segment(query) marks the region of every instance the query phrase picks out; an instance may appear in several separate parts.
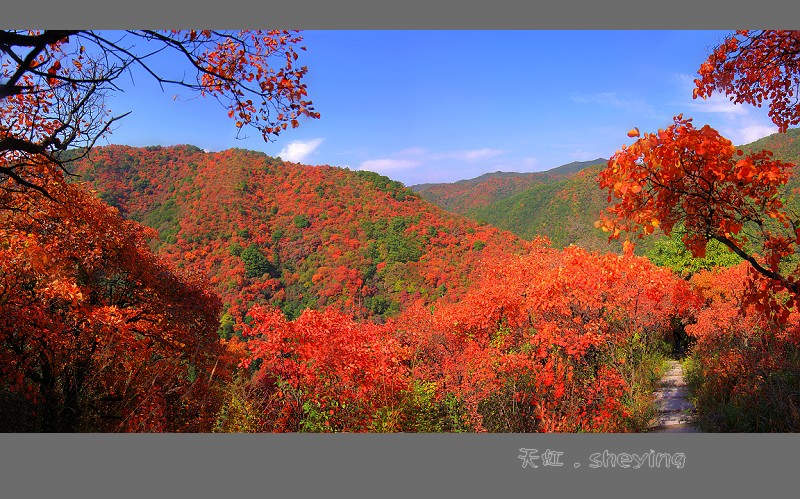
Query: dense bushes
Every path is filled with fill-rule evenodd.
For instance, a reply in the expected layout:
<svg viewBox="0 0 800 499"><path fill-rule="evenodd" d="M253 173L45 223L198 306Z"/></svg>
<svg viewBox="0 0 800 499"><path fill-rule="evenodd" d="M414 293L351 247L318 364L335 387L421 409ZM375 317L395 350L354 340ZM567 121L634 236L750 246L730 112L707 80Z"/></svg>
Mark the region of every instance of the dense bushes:
<svg viewBox="0 0 800 499"><path fill-rule="evenodd" d="M689 384L694 394L702 426L706 431L729 432L760 432L769 431L792 432L800 430L800 314L793 312L785 323L759 311L746 299L753 285L759 281L744 263L731 269L703 272L693 277L693 284L704 296L707 305L698 314L697 323L687 327L687 331L696 341L687 363Z"/></svg>
<svg viewBox="0 0 800 499"><path fill-rule="evenodd" d="M677 320L686 315L695 299L686 282L634 255L596 255L574 247L560 252L539 241L528 255L486 260L479 279L460 302L437 301L432 307L413 306L383 325L359 324L341 313L305 311L296 321L288 321L279 311L259 308L250 311L254 321L244 328L247 343L232 343L249 351L241 365L260 361L253 383L266 419L263 428L272 431L486 431L513 432L642 431L651 415L651 389L664 353L663 341Z"/></svg>

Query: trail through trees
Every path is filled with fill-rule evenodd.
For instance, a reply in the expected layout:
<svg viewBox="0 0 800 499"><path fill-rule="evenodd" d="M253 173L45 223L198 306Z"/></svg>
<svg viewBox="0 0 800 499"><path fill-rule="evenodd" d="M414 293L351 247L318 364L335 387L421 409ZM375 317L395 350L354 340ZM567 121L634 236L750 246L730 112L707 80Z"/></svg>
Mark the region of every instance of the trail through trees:
<svg viewBox="0 0 800 499"><path fill-rule="evenodd" d="M656 416L651 424L650 431L658 433L671 432L692 433L700 431L695 424L695 406L686 399L689 393L685 382L681 362L674 360L670 360L664 376L661 380L655 393L656 400L658 404Z"/></svg>

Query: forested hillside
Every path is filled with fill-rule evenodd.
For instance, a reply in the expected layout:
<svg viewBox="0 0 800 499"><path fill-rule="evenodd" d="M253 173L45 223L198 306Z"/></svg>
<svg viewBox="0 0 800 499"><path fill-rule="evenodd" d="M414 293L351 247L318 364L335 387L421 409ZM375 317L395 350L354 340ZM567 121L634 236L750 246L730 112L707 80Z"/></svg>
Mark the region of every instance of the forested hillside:
<svg viewBox="0 0 800 499"><path fill-rule="evenodd" d="M87 182L125 215L149 225L161 234L149 244L178 267L206 276L225 304L219 331L229 350L255 377L228 384L216 425L221 430L322 431L516 431L641 430L648 414L647 395L662 350L661 341L669 336L676 316L686 316L692 295L686 284L638 257L594 254L578 248L564 252L551 248L546 240L527 242L509 233L438 209L398 183L374 173L288 163L243 149L208 154L193 146L137 148L113 146L94 149L90 157L75 164L80 182ZM635 308L649 302L649 314L634 316ZM654 332L646 338L634 336L646 326ZM649 274L660 275L658 281L646 282ZM516 400L528 400L529 407L517 406Z"/></svg>
<svg viewBox="0 0 800 499"><path fill-rule="evenodd" d="M522 173L495 172L485 174L473 179L461 180L453 183L423 184L411 186L411 190L418 193L427 200L449 211L461 214L466 214L470 212L503 200L530 187L559 181L572 175L589 166L606 162L601 158L592 161L574 162L542 172Z"/></svg>
<svg viewBox="0 0 800 499"><path fill-rule="evenodd" d="M596 251L609 251L622 252L621 242L608 243L608 236L594 225L603 209L607 206L606 195L597 186L597 175L606 164L598 164L588 167L564 179L533 185L514 195L482 207L473 209L467 212L468 217L508 230L528 240L538 236L548 237L555 247L563 248L572 244ZM637 248L637 253L642 252L644 245Z"/></svg>
<svg viewBox="0 0 800 499"><path fill-rule="evenodd" d="M608 242L608 234L594 226L601 212L608 206L607 195L598 185L598 174L606 165L606 160L599 159L590 162L572 163L546 172L522 174L497 172L466 181L444 184L413 186L415 190L431 202L451 211L463 214L474 220L507 230L527 240L541 235L550 239L555 247L561 248L574 244L592 250L622 252L621 242ZM800 129L789 129L786 133L771 135L739 147L746 151L771 150L775 158L796 164L800 161ZM800 176L795 174L790 179L785 190L792 208L799 211L800 203L793 194L800 186ZM636 254L645 254L654 250L659 235L637 241Z"/></svg>
<svg viewBox="0 0 800 499"><path fill-rule="evenodd" d="M150 245L178 266L206 274L228 308L225 321L240 320L254 303L272 304L294 319L307 307L320 309L331 306L359 318L388 317L420 299L426 304L446 295L451 301L462 295L477 262L489 254L522 252L527 245L512 234L446 212L424 201L400 183L375 173L324 166L315 167L285 162L255 152L237 149L208 154L193 146L137 148L113 146L94 149L90 157L75 164L78 179L97 189L100 198L119 208L123 215L156 229L160 235Z"/></svg>

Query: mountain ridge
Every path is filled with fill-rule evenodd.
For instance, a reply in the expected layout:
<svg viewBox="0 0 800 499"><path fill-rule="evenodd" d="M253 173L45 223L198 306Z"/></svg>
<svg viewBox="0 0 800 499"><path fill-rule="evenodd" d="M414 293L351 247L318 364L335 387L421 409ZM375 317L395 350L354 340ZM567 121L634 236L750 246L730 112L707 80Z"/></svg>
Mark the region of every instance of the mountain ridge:
<svg viewBox="0 0 800 499"><path fill-rule="evenodd" d="M591 165L608 161L604 158L596 158L598 159L587 161L575 161L545 170L533 172L512 172L498 171L485 173L473 178L467 179L461 179L453 182L429 183L415 184L408 187L415 192L419 192L433 186L455 184L471 183L496 178L513 178L518 177L525 178L531 176L564 175L575 173Z"/></svg>
<svg viewBox="0 0 800 499"><path fill-rule="evenodd" d="M447 184L437 184L433 187L416 191L431 202L453 212L462 214L479 222L493 225L529 240L540 235L550 239L554 247L564 247L574 244L591 250L621 252L622 248L620 241L608 242L607 234L594 227L594 222L608 205L607 192L600 189L596 177L608 161L600 158L577 171L572 171L582 163L575 162L543 172L532 173L516 186L510 185L519 178L510 173L502 177L495 174L485 174L475 179ZM774 158L797 164L800 160L800 129L794 128L782 134L776 133L738 147L744 151L771 150ZM800 175L795 174L790 179L786 187L794 207L800 208L794 192L800 192ZM636 240L638 254L642 254L652 247L659 235ZM553 171L567 172L561 175L541 175ZM499 177L505 180L501 188L497 186Z"/></svg>

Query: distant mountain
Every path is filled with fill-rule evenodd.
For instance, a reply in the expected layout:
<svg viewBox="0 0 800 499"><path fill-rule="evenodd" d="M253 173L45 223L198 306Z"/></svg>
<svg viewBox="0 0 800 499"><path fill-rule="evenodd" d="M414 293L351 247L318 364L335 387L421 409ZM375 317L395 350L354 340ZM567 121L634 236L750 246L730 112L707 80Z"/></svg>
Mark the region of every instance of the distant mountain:
<svg viewBox="0 0 800 499"><path fill-rule="evenodd" d="M795 164L794 174L789 180L786 187L787 194L786 199L788 208L800 217L800 168L796 168L800 163L800 128L793 128L782 134L780 133L773 134L741 147L745 151L758 151L764 149L769 150L773 152L773 158Z"/></svg>
<svg viewBox="0 0 800 499"><path fill-rule="evenodd" d="M621 242L607 243L607 235L593 226L607 205L607 193L598 188L597 176L607 162L604 158L593 161L572 163L545 172L524 174L506 173L490 173L474 179L447 184L433 184L412 187L421 195L432 202L452 211L463 214L482 223L487 223L512 232L527 240L540 235L548 237L556 248L575 244L591 250L608 251L621 251ZM740 147L747 151L766 149L774 152L773 158L800 164L800 129L794 128L783 134L773 134ZM787 184L789 206L800 214L800 176L796 173ZM642 254L652 247L658 235L636 241L638 254Z"/></svg>
<svg viewBox="0 0 800 499"><path fill-rule="evenodd" d="M427 200L449 211L462 214L466 214L471 210L485 206L509 197L530 187L536 185L560 180L581 170L588 166L599 163L604 163L608 160L599 158L592 161L574 162L546 171L525 173L501 172L487 173L472 179L459 181L452 183L422 184L411 186L412 190Z"/></svg>
<svg viewBox="0 0 800 499"><path fill-rule="evenodd" d="M607 234L593 226L603 209L607 206L607 193L599 189L597 179L599 173L605 166L605 162L587 167L572 175L535 184L513 195L484 206L469 210L465 215L478 221L511 231L521 237L529 240L541 235L550 239L554 247L562 248L573 244L595 251L611 251L620 252L622 247L619 240L609 244ZM642 253L651 243L647 240L637 241L637 253Z"/></svg>
<svg viewBox="0 0 800 499"><path fill-rule="evenodd" d="M605 165L608 161L608 159L602 158L598 158L590 161L578 161L569 163L546 171L546 173L553 175L563 175L565 176L577 173L589 167L600 164Z"/></svg>
<svg viewBox="0 0 800 499"><path fill-rule="evenodd" d="M501 252L523 251L527 244L512 234L447 212L427 202L400 183L375 173L325 166L309 166L285 162L261 153L237 149L208 154L193 146L132 148L121 145L95 148L90 157L75 164L80 181L91 183L103 200L119 208L124 215L156 229L159 235L150 245L177 266L205 274L226 303L229 320L241 319L254 303L267 303L281 308L289 317L296 317L306 308L336 307L358 318L388 317L415 301L429 302L446 295L455 301L471 280L471 274L483 256Z"/></svg>
<svg viewBox="0 0 800 499"><path fill-rule="evenodd" d="M788 162L794 163L795 165L800 164L800 128L792 128L783 133L777 133L764 137L746 145L740 146L744 151L752 151L769 150L773 152L773 158Z"/></svg>
<svg viewBox="0 0 800 499"><path fill-rule="evenodd" d="M526 239L532 239L538 235L547 236L555 247L563 247L573 244L600 251L621 251L621 243L607 244L607 236L593 225L606 205L606 194L597 187L597 176L608 161L602 157L592 161L572 162L544 172L526 173L489 173L473 179L446 184L430 184L411 187L418 193L428 200L448 210L463 214L477 221L508 230Z"/></svg>

